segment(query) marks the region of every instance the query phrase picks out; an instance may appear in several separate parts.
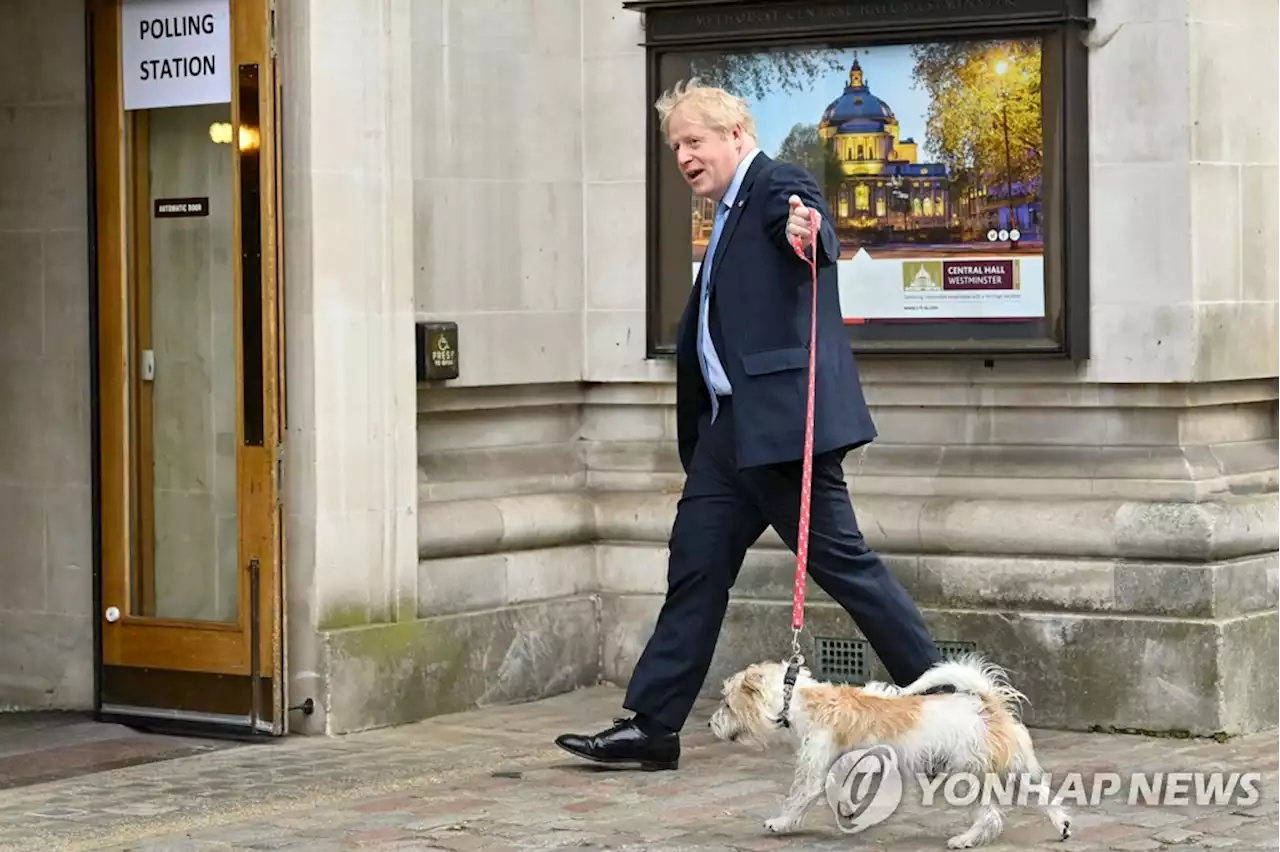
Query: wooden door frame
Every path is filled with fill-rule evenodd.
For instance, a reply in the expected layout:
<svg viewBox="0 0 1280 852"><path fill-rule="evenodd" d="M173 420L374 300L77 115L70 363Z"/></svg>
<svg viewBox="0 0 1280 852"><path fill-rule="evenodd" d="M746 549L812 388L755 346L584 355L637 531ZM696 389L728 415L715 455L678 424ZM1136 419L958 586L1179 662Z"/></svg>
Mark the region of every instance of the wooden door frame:
<svg viewBox="0 0 1280 852"><path fill-rule="evenodd" d="M256 67L252 100L259 141L255 152L233 156L233 231L240 262L233 263L236 307L237 432L238 604L236 624L162 619L137 619L129 614L132 534L137 535L132 477L136 446L129 435L130 411L138 399L127 383L137 380L129 307L134 230L127 225L137 210L124 189L132 176L125 149L128 120L123 109L120 49L120 0L85 0L89 177L90 379L93 534L95 708L101 718L118 715L104 699L109 672L123 667L144 691L147 670L166 669L170 699L191 694L196 679L209 675L235 682L248 678L252 704L249 727L260 733L286 733L284 649L284 565L280 454L283 443L283 296L280 261L278 83L274 43L274 0L229 0L232 11L232 86L243 85L246 68ZM246 268L259 284L262 442L251 446L245 442L245 387L242 303ZM242 157L257 162L257 207L248 207L259 227L256 254L241 235L246 176L241 174ZM241 97L233 95L232 128L242 125ZM118 622L105 624L104 608L115 605L122 611ZM172 716L158 695L154 717ZM256 585L249 576L251 563L257 566ZM217 721L196 727L219 728Z"/></svg>

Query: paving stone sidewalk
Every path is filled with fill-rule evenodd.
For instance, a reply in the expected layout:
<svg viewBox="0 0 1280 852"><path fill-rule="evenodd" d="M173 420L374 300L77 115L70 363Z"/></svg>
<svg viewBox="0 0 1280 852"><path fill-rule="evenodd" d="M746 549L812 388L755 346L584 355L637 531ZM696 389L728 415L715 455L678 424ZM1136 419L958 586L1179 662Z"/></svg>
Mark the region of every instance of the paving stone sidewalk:
<svg viewBox="0 0 1280 852"><path fill-rule="evenodd" d="M766 834L761 823L775 813L791 777L785 756L766 755L713 741L704 727L711 705L702 702L689 726L679 772L640 773L585 765L553 747L552 738L564 730L595 730L620 712L621 691L602 686L530 704L473 711L409 726L334 738L293 738L0 792L0 850L356 850L648 850L652 852L750 850L938 849L969 822L965 810L922 806L910 789L902 807L884 823L854 837L839 833L825 802L811 812L802 833L782 838ZM1041 759L1051 772L1205 771L1220 769L1264 772L1260 801L1252 807L1149 807L1112 800L1097 808L1075 809L1075 836L1062 843L1034 807L1010 811L1004 836L987 850L1099 850L1276 849L1278 830L1277 736L1275 732L1224 742L1033 731Z"/></svg>

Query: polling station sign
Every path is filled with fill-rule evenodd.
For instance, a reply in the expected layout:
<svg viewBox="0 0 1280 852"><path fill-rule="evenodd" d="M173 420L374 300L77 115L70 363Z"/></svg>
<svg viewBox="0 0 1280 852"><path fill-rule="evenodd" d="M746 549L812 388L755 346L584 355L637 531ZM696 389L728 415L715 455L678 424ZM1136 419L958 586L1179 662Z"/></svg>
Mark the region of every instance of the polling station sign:
<svg viewBox="0 0 1280 852"><path fill-rule="evenodd" d="M125 110L135 110L231 102L230 0L125 0L122 9L122 56Z"/></svg>

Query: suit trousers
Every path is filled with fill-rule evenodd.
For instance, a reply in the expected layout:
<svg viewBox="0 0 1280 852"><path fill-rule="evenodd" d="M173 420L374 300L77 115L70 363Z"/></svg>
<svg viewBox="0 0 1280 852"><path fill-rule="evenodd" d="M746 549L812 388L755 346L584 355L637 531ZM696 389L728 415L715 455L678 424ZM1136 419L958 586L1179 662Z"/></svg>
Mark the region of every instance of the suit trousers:
<svg viewBox="0 0 1280 852"><path fill-rule="evenodd" d="M716 422L704 415L671 535L667 592L654 631L629 681L623 708L655 720L674 731L682 729L708 673L733 586L747 551L770 524L794 554L796 550L802 470L801 461L738 470L735 460L732 397L722 397ZM843 475L843 451L814 457L808 570L811 578L848 612L897 684L912 682L941 658L922 617L909 595L875 552L868 548L859 529Z"/></svg>

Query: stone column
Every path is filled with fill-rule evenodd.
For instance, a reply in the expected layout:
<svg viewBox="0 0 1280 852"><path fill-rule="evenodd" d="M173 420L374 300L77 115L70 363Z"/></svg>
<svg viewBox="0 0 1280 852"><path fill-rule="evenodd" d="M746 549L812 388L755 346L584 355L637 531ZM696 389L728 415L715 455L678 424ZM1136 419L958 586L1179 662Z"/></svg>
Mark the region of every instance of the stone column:
<svg viewBox="0 0 1280 852"><path fill-rule="evenodd" d="M316 716L290 718L294 729L330 730L363 681L353 673L330 678L337 664L328 643L328 631L360 625L395 622L416 618L416 464L414 348L409 0L346 2L294 0L282 3L280 44L284 84L285 248L288 419L285 474L288 644L291 700L315 699Z"/></svg>

